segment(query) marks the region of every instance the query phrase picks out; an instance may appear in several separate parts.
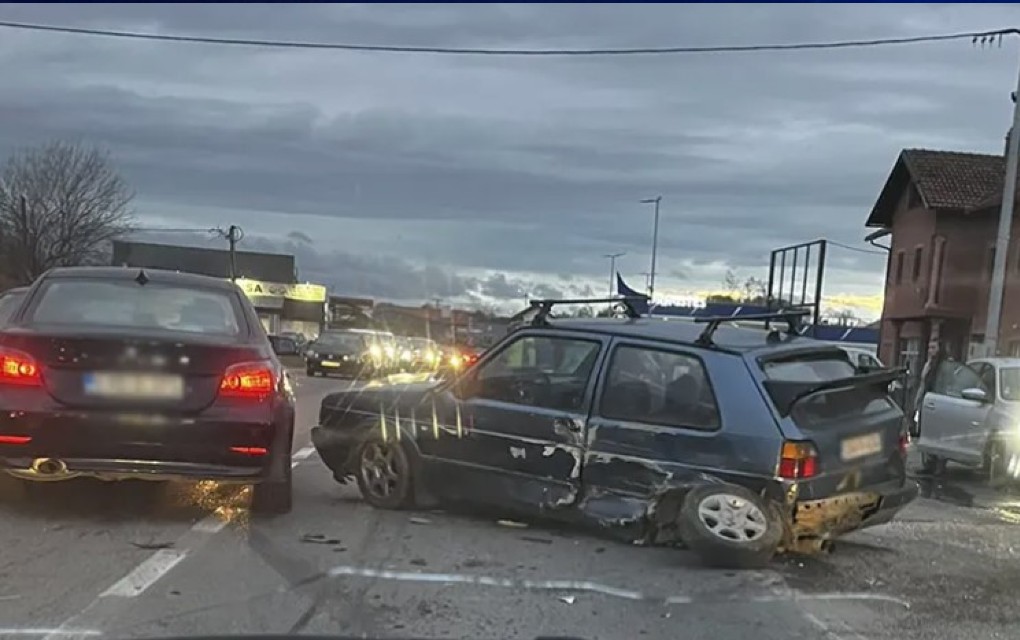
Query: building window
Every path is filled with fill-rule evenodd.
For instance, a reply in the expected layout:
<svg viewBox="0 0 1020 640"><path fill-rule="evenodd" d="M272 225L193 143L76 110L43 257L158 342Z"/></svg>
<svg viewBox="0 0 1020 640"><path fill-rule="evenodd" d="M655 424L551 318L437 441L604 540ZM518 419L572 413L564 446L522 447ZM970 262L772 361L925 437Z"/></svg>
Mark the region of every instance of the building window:
<svg viewBox="0 0 1020 640"><path fill-rule="evenodd" d="M941 302L943 282L942 282L947 249L947 242L943 239L940 244L935 274L935 279L932 285L934 287L933 294L933 300L937 305Z"/></svg>
<svg viewBox="0 0 1020 640"><path fill-rule="evenodd" d="M897 253L896 259L895 282L897 285L901 284L903 276L905 256L903 250Z"/></svg>
<svg viewBox="0 0 1020 640"><path fill-rule="evenodd" d="M912 272L912 281L916 282L920 279L923 257L923 247L917 247L914 252Z"/></svg>

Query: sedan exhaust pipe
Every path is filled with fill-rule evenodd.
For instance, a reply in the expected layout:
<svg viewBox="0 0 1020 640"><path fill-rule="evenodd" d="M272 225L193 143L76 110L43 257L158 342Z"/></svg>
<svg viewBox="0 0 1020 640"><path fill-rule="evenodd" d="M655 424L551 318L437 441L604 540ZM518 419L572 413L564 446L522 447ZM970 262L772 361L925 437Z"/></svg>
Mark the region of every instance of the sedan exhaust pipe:
<svg viewBox="0 0 1020 640"><path fill-rule="evenodd" d="M32 470L37 474L44 476L54 476L65 475L67 472L66 464L61 460L48 458L39 458L34 461L32 465Z"/></svg>

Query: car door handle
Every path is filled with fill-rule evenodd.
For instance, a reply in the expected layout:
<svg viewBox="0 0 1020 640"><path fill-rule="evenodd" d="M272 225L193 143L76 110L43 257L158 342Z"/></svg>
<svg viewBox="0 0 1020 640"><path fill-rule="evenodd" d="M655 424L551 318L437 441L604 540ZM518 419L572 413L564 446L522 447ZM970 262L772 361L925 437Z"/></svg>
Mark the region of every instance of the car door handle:
<svg viewBox="0 0 1020 640"><path fill-rule="evenodd" d="M580 422L572 418L556 418L553 422L554 429L564 429L573 432L581 432L582 426Z"/></svg>

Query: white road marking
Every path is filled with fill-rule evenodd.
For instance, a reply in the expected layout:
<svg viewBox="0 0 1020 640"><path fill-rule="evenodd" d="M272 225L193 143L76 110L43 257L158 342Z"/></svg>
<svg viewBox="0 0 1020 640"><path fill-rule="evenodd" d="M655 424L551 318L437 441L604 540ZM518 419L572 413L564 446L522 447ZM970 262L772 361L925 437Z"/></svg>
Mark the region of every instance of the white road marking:
<svg viewBox="0 0 1020 640"><path fill-rule="evenodd" d="M0 637L11 636L66 636L70 635L82 637L103 635L101 631L88 629L37 628L0 628Z"/></svg>
<svg viewBox="0 0 1020 640"><path fill-rule="evenodd" d="M296 461L304 460L308 458L316 452L314 446L307 446L300 449L293 454L292 459Z"/></svg>
<svg viewBox="0 0 1020 640"><path fill-rule="evenodd" d="M519 580L480 575L449 573L433 573L379 569L341 565L328 570L329 577L352 576L410 582L449 584L465 584L503 588L530 590L585 591L630 600L646 600L663 602L667 604L680 605L720 601L733 601L758 603L861 600L886 602L909 608L909 603L896 597L879 594L850 592L844 593L806 593L794 590L762 595L741 595L730 598L705 598L687 595L657 596L591 581L563 580Z"/></svg>
<svg viewBox="0 0 1020 640"><path fill-rule="evenodd" d="M175 549L162 549L154 553L102 593L86 607L63 622L59 627L50 629L0 629L0 638L7 636L40 636L45 640L76 640L103 635L101 631L81 627L90 623L90 618L103 618L101 612L109 610L103 603L122 602L140 595L187 557L188 553L225 528L232 518L230 511L220 508L196 523L174 543ZM309 446L301 449L292 456L292 469L314 452L314 447Z"/></svg>
<svg viewBox="0 0 1020 640"><path fill-rule="evenodd" d="M133 570L102 593L99 597L136 597L145 591L151 585L168 572L186 556L186 552L172 549L161 549L137 566Z"/></svg>

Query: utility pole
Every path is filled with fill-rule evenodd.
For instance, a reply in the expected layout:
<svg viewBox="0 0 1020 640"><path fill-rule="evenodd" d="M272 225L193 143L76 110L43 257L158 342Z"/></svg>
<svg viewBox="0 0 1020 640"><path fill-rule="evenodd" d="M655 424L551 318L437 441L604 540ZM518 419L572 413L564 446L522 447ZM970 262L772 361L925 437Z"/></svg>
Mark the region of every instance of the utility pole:
<svg viewBox="0 0 1020 640"><path fill-rule="evenodd" d="M619 253L604 254L603 257L610 259L610 267L609 284L608 297L613 297L614 286L616 271L615 265L616 263L616 259L625 255L626 255L626 252L617 252Z"/></svg>
<svg viewBox="0 0 1020 640"><path fill-rule="evenodd" d="M1006 163L1002 198L997 235L992 277L989 290L989 296L984 341L984 349L986 357L999 356L998 339L1004 294L1006 269L1018 175L1018 153L1020 149L1020 99L1020 73L1018 73L1017 90L1012 94L1013 108L1012 125L1008 135L1006 150Z"/></svg>
<svg viewBox="0 0 1020 640"><path fill-rule="evenodd" d="M654 204L654 214L653 233L651 253L651 263L648 288L649 294L649 301L653 298L654 292L657 246L659 222L660 205L662 197L660 194L654 198L642 199L640 202L644 204Z"/></svg>
<svg viewBox="0 0 1020 640"><path fill-rule="evenodd" d="M230 225L227 236L229 247L230 275L231 282L235 282L237 277L236 262L236 244L240 239L241 229L235 225Z"/></svg>

